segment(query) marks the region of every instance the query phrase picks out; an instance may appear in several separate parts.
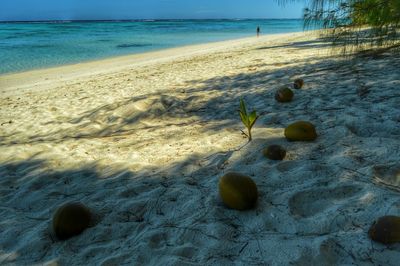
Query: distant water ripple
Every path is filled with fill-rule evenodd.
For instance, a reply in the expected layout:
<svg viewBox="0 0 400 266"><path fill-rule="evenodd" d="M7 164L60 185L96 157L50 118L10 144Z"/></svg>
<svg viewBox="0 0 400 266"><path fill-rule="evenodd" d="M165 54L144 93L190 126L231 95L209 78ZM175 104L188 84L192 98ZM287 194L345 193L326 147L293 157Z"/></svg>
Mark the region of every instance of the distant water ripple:
<svg viewBox="0 0 400 266"><path fill-rule="evenodd" d="M141 47L152 46L152 44L123 44L115 46L118 48L126 48L137 47Z"/></svg>

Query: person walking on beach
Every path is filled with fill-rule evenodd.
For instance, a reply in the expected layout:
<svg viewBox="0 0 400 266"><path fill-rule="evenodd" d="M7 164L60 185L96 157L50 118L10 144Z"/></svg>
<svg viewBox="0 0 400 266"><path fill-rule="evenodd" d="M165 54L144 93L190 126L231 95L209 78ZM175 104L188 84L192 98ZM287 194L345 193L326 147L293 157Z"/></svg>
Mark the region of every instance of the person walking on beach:
<svg viewBox="0 0 400 266"><path fill-rule="evenodd" d="M257 26L257 31L256 29L257 33L257 37L259 37L260 33L260 28L261 27Z"/></svg>

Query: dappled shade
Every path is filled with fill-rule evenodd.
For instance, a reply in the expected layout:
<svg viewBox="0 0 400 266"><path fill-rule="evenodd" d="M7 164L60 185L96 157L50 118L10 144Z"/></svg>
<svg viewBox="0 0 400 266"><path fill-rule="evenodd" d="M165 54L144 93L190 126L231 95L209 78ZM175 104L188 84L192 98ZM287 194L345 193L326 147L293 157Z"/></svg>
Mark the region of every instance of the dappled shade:
<svg viewBox="0 0 400 266"><path fill-rule="evenodd" d="M351 53L355 50L360 50L379 47L387 47L395 45L399 45L400 13L400 1L396 0L310 0L303 14L306 28L323 28L327 30L323 32L324 36L329 38L334 44L343 48L342 52ZM296 0L280 0L280 2L293 2Z"/></svg>

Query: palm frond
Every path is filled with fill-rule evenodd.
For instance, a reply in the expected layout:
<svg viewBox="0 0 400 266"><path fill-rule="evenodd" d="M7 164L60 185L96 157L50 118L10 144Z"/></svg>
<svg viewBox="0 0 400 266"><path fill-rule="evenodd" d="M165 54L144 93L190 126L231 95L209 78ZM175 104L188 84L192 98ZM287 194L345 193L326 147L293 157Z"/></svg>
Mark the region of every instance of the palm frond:
<svg viewBox="0 0 400 266"><path fill-rule="evenodd" d="M324 29L322 32L323 37L329 39L334 46L341 46L344 53L350 53L354 51L366 50L373 48L381 48L390 47L400 43L400 0L307 0L307 5L303 13L304 24L305 28L320 28ZM297 0L277 0L278 2L283 3L293 2Z"/></svg>

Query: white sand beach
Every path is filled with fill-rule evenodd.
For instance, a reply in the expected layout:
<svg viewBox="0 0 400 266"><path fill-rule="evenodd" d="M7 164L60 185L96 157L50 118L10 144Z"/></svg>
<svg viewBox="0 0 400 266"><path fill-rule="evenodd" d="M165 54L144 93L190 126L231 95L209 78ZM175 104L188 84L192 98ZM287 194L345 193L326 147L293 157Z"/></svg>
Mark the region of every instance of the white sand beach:
<svg viewBox="0 0 400 266"><path fill-rule="evenodd" d="M367 233L372 223L383 215L400 215L400 58L388 52L348 60L332 54L329 45L311 33L293 33L198 45L73 65L0 76L0 265L400 265L400 244L385 245L371 241ZM224 205L218 194L218 179L231 170L251 176L258 186L259 196L256 208L248 211L231 210ZM74 201L82 202L91 209L95 217L92 226L79 235L65 241L57 241L51 229L52 216L60 205ZM314 142L287 142L283 133L286 126L298 120L310 121L315 125L319 136ZM256 109L260 116L253 130L253 139L249 144L241 132L244 128L238 115L239 101L242 96L250 109ZM304 88L295 91L294 100L289 103L277 103L274 98L275 90L283 85L291 85L295 78L305 79ZM284 161L272 161L263 157L262 150L270 144L279 144L288 151Z"/></svg>

